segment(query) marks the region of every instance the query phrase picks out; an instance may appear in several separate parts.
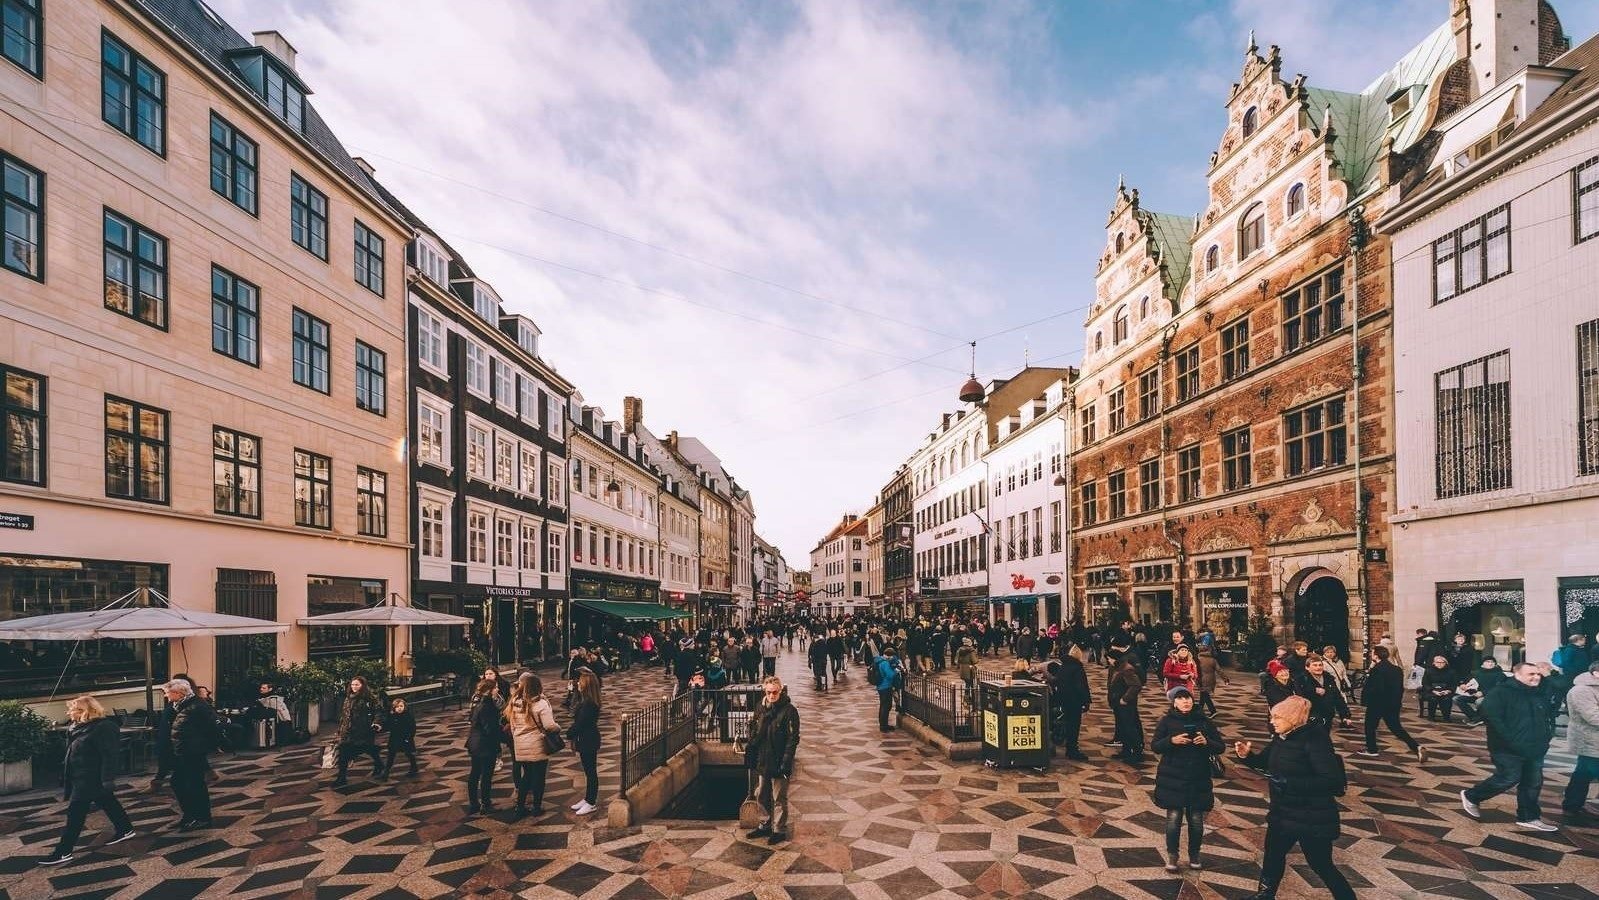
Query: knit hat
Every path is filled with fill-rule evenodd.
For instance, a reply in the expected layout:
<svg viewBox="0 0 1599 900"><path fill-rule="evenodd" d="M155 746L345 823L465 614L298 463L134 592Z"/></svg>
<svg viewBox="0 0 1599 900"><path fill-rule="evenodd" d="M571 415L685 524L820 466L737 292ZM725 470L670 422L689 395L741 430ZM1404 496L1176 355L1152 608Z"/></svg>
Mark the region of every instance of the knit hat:
<svg viewBox="0 0 1599 900"><path fill-rule="evenodd" d="M1181 686L1177 686L1168 691L1166 695L1169 701L1174 701L1180 697L1188 697L1192 699L1192 693L1187 687Z"/></svg>
<svg viewBox="0 0 1599 900"><path fill-rule="evenodd" d="M1280 672L1287 670L1287 666L1278 660L1273 659L1267 664L1267 674L1271 677L1275 677Z"/></svg>

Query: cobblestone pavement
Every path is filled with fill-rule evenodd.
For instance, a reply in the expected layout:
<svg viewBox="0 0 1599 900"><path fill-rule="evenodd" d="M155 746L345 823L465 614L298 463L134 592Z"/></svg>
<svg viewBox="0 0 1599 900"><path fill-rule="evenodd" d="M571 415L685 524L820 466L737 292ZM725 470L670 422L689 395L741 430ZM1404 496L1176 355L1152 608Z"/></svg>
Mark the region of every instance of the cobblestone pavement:
<svg viewBox="0 0 1599 900"><path fill-rule="evenodd" d="M794 840L778 847L745 840L734 823L659 821L621 830L567 812L582 777L570 752L551 769L546 816L513 823L506 812L509 772L497 776L501 809L491 816L466 819L461 720L453 709L425 716L419 728L423 774L377 783L358 761L349 786L335 791L315 765L317 746L217 760L216 830L186 835L167 831L175 817L169 795L122 792L142 837L102 851L109 828L96 812L73 862L53 870L36 867L63 823L56 795L40 791L0 799L0 900L58 897L238 898L580 897L593 900L669 897L829 900L930 897L1236 898L1255 884L1265 808L1261 779L1231 765L1210 818L1204 872L1168 876L1161 867L1163 815L1150 802L1154 763L1137 770L1108 759L1109 718L1100 702L1086 719L1083 745L1090 763L1061 763L1049 773L994 771L974 762L951 762L900 733L878 734L874 701L860 668L827 693L813 691L797 652L779 662L802 717L802 745L792 795ZM1361 757L1355 731L1338 735L1351 777L1337 859L1363 898L1595 898L1599 889L1599 830L1566 827L1551 836L1515 830L1511 797L1487 803L1481 824L1461 812L1456 793L1488 771L1482 732L1410 719L1406 725L1432 749L1428 764L1394 753L1373 761ZM617 717L661 696L669 683L657 669L637 668L607 678L601 805L617 790ZM1222 690L1220 726L1226 738L1262 738L1264 711L1249 678ZM1560 751L1549 757L1544 807L1553 818L1572 759ZM1280 897L1326 896L1309 869L1292 864ZM1151 725L1162 704L1149 702L1144 716Z"/></svg>

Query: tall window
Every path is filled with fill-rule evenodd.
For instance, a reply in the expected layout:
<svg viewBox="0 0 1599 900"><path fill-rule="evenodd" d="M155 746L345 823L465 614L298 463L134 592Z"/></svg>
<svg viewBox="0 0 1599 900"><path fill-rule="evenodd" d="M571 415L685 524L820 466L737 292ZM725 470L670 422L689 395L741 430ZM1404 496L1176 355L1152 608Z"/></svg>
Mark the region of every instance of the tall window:
<svg viewBox="0 0 1599 900"><path fill-rule="evenodd" d="M564 481L561 463L552 460L547 463L545 484L546 492L545 501L551 505L563 505L563 487Z"/></svg>
<svg viewBox="0 0 1599 900"><path fill-rule="evenodd" d="M384 242L382 237L357 220L354 224L354 277L357 282L379 296L384 296Z"/></svg>
<svg viewBox="0 0 1599 900"><path fill-rule="evenodd" d="M495 565L502 567L514 567L516 563L515 551L516 547L516 520L497 516L495 520Z"/></svg>
<svg viewBox="0 0 1599 900"><path fill-rule="evenodd" d="M488 564L488 543L489 517L487 513L476 509L469 509L467 520L467 563Z"/></svg>
<svg viewBox="0 0 1599 900"><path fill-rule="evenodd" d="M497 358L492 358L494 400L502 406L514 411L516 402L515 387L515 376L509 365L504 361Z"/></svg>
<svg viewBox="0 0 1599 900"><path fill-rule="evenodd" d="M558 575L563 572L564 562L563 533L557 528L551 527L548 531L548 567L547 574Z"/></svg>
<svg viewBox="0 0 1599 900"><path fill-rule="evenodd" d="M1109 399L1108 424L1108 432L1112 434L1117 433L1126 427L1125 388L1118 387L1108 395Z"/></svg>
<svg viewBox="0 0 1599 900"><path fill-rule="evenodd" d="M296 525L327 529L331 528L331 458L296 448L294 452L294 501Z"/></svg>
<svg viewBox="0 0 1599 900"><path fill-rule="evenodd" d="M1144 421L1153 417L1159 412L1159 368L1152 368L1140 374L1138 380L1139 404L1138 421Z"/></svg>
<svg viewBox="0 0 1599 900"><path fill-rule="evenodd" d="M105 400L106 496L158 503L168 503L169 457L168 411L108 396Z"/></svg>
<svg viewBox="0 0 1599 900"><path fill-rule="evenodd" d="M1061 535L1061 529L1062 501L1053 501L1050 506L1050 552L1058 552L1062 550Z"/></svg>
<svg viewBox="0 0 1599 900"><path fill-rule="evenodd" d="M105 272L104 301L106 308L164 330L167 323L167 243L164 237L127 218L107 209L104 213L104 260Z"/></svg>
<svg viewBox="0 0 1599 900"><path fill-rule="evenodd" d="M484 347L468 339L465 344L467 387L485 399L491 399L489 380L489 366L487 352Z"/></svg>
<svg viewBox="0 0 1599 900"><path fill-rule="evenodd" d="M1081 521L1084 526L1091 526L1097 523L1098 518L1097 493L1097 482L1093 480L1086 480L1080 484L1080 497Z"/></svg>
<svg viewBox="0 0 1599 900"><path fill-rule="evenodd" d="M41 225L44 209L44 175L11 156L0 153L0 207L0 215L3 219L3 246L0 250L0 265L17 273L40 280L44 277Z"/></svg>
<svg viewBox="0 0 1599 900"><path fill-rule="evenodd" d="M1336 266L1301 283L1282 295L1283 340L1285 353L1294 352L1340 330L1344 326L1345 304L1342 266Z"/></svg>
<svg viewBox="0 0 1599 900"><path fill-rule="evenodd" d="M1158 456L1141 462L1139 466L1140 490L1140 510L1146 512L1162 507L1161 460Z"/></svg>
<svg viewBox="0 0 1599 900"><path fill-rule="evenodd" d="M446 373L444 328L441 319L424 309L417 309L418 358L420 363L440 373Z"/></svg>
<svg viewBox="0 0 1599 900"><path fill-rule="evenodd" d="M488 430L470 423L467 427L467 450L468 474L486 481L489 479L490 461L491 454Z"/></svg>
<svg viewBox="0 0 1599 900"><path fill-rule="evenodd" d="M1197 342L1177 353L1175 359L1177 401L1181 402L1194 398L1199 393L1200 383L1200 350Z"/></svg>
<svg viewBox="0 0 1599 900"><path fill-rule="evenodd" d="M1347 427L1345 421L1345 399L1337 396L1284 414L1284 433L1286 456L1286 473L1291 476L1303 474L1323 467L1345 464L1347 452Z"/></svg>
<svg viewBox="0 0 1599 900"><path fill-rule="evenodd" d="M1223 469L1223 490L1232 491L1247 487L1252 483L1251 432L1248 426L1221 434Z"/></svg>
<svg viewBox="0 0 1599 900"><path fill-rule="evenodd" d="M329 370L329 327L327 323L297 308L292 313L293 344L292 349L292 369L294 382L326 394L330 393Z"/></svg>
<svg viewBox="0 0 1599 900"><path fill-rule="evenodd" d="M1125 470L1118 470L1109 474L1107 480L1108 508L1108 520L1114 520L1124 517L1126 513L1126 475Z"/></svg>
<svg viewBox="0 0 1599 900"><path fill-rule="evenodd" d="M45 441L46 431L45 380L42 376L0 365L0 378L5 389L0 396L0 480L24 484L43 485L45 477Z"/></svg>
<svg viewBox="0 0 1599 900"><path fill-rule="evenodd" d="M541 481L537 450L526 446L522 446L519 453L520 459L520 487L521 491L531 496L536 496L539 492Z"/></svg>
<svg viewBox="0 0 1599 900"><path fill-rule="evenodd" d="M1200 495L1200 446L1196 444L1177 450L1178 502L1186 502L1198 499Z"/></svg>
<svg viewBox="0 0 1599 900"><path fill-rule="evenodd" d="M1599 318L1579 325L1577 331L1578 353L1578 395L1579 473L1584 475L1599 474Z"/></svg>
<svg viewBox="0 0 1599 900"><path fill-rule="evenodd" d="M37 78L42 78L43 63L41 49L41 19L40 0L0 0L0 15L3 19L3 29L0 33L0 54Z"/></svg>
<svg viewBox="0 0 1599 900"><path fill-rule="evenodd" d="M224 119L213 111L210 121L210 182L212 190L252 215L257 215L258 152L256 143L243 135Z"/></svg>
<svg viewBox="0 0 1599 900"><path fill-rule="evenodd" d="M1434 288L1434 303L1440 303L1511 272L1510 221L1510 207L1508 202L1433 242Z"/></svg>
<svg viewBox="0 0 1599 900"><path fill-rule="evenodd" d="M1512 483L1510 384L1510 354L1506 350L1436 374L1436 441L1437 497L1444 498L1508 488Z"/></svg>
<svg viewBox="0 0 1599 900"><path fill-rule="evenodd" d="M102 32L102 117L105 122L155 153L164 155L165 105L165 77L163 72L108 32ZM9 44L11 21L8 2L5 23L6 37Z"/></svg>
<svg viewBox="0 0 1599 900"><path fill-rule="evenodd" d="M1298 183L1290 188L1286 196L1285 207L1285 217L1290 219L1304 212L1306 200L1306 190L1304 184Z"/></svg>
<svg viewBox="0 0 1599 900"><path fill-rule="evenodd" d="M1241 128L1242 136L1247 138L1253 135L1257 128L1258 122L1258 109L1255 107L1250 107L1245 112L1242 119Z"/></svg>
<svg viewBox="0 0 1599 900"><path fill-rule="evenodd" d="M1246 316L1221 331L1222 367L1222 381L1230 381L1247 373L1250 364L1249 353L1249 322Z"/></svg>
<svg viewBox="0 0 1599 900"><path fill-rule="evenodd" d="M357 408L381 415L386 415L386 354L357 340L355 347L356 369L355 391Z"/></svg>
<svg viewBox="0 0 1599 900"><path fill-rule="evenodd" d="M387 537L386 473L358 466L356 479L357 487L357 529L359 534L378 537Z"/></svg>
<svg viewBox="0 0 1599 900"><path fill-rule="evenodd" d="M265 50L254 50L235 57L235 64L255 93L264 101L271 112L297 132L304 132L304 93L294 77Z"/></svg>
<svg viewBox="0 0 1599 900"><path fill-rule="evenodd" d="M1126 307L1122 307L1117 312L1113 321L1113 342L1119 344L1127 340L1130 332L1128 311Z"/></svg>
<svg viewBox="0 0 1599 900"><path fill-rule="evenodd" d="M528 571L537 571L540 567L540 557L539 526L537 522L532 520L521 520L520 525L520 539L519 568Z"/></svg>
<svg viewBox="0 0 1599 900"><path fill-rule="evenodd" d="M1573 225L1575 242L1582 242L1599 234L1599 155L1576 167L1573 172Z"/></svg>
<svg viewBox="0 0 1599 900"><path fill-rule="evenodd" d="M1249 208L1241 218L1238 230L1238 258L1242 260L1261 250L1264 243L1265 219L1265 205L1258 203Z"/></svg>
<svg viewBox="0 0 1599 900"><path fill-rule="evenodd" d="M1219 267L1219 246L1213 245L1206 250L1204 261L1204 270L1207 275L1216 272Z"/></svg>
<svg viewBox="0 0 1599 900"><path fill-rule="evenodd" d="M258 365L258 334L259 326L258 287L217 266L212 266L212 327L214 351L252 365Z"/></svg>
<svg viewBox="0 0 1599 900"><path fill-rule="evenodd" d="M447 433L446 414L433 406L426 404L418 404L418 463L432 463L439 466L447 466Z"/></svg>
<svg viewBox="0 0 1599 900"><path fill-rule="evenodd" d="M258 437L222 427L213 427L213 477L214 509L215 513L254 518L260 518L260 441Z"/></svg>
<svg viewBox="0 0 1599 900"><path fill-rule="evenodd" d="M514 488L516 484L516 476L517 456L514 441L509 437L498 433L495 438L495 451L494 470L496 483L507 487Z"/></svg>
<svg viewBox="0 0 1599 900"><path fill-rule="evenodd" d="M443 502L425 498L419 501L419 551L422 556L430 558L442 558L446 557L445 532L445 510Z"/></svg>
<svg viewBox="0 0 1599 900"><path fill-rule="evenodd" d="M316 189L297 174L291 173L290 182L290 206L291 238L295 244L312 253L323 261L327 261L328 207L326 195Z"/></svg>
<svg viewBox="0 0 1599 900"><path fill-rule="evenodd" d="M1097 439L1097 419L1095 405L1091 403L1084 406L1080 412L1081 438L1083 446L1091 444Z"/></svg>

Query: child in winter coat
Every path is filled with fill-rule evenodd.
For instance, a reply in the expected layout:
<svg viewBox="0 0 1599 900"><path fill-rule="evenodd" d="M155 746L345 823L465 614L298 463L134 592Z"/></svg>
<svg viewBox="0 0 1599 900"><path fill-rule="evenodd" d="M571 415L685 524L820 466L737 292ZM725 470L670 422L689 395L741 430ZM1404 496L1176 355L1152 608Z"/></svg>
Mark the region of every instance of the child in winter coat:
<svg viewBox="0 0 1599 900"><path fill-rule="evenodd" d="M386 728L388 735L384 772L392 770L397 753L404 753L410 762L409 776L417 776L417 762L415 742L416 721L413 713L407 710L406 701L402 698L394 698L391 702L391 708L386 718Z"/></svg>

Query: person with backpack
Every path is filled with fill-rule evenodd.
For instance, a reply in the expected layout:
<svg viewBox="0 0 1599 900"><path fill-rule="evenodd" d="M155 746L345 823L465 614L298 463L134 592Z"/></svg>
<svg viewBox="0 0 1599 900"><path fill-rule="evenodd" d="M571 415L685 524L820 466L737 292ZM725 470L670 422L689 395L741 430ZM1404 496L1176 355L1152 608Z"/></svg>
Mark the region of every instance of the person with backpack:
<svg viewBox="0 0 1599 900"><path fill-rule="evenodd" d="M878 693L878 716L880 732L886 733L892 730L888 723L888 716L894 701L894 693L896 689L903 686L903 676L896 650L892 645L884 649L884 654L873 660L872 667L868 672L868 681Z"/></svg>
<svg viewBox="0 0 1599 900"><path fill-rule="evenodd" d="M1179 686L1171 690L1172 707L1158 723L1152 741L1152 748L1161 758L1157 769L1154 793L1154 804L1166 811L1166 872L1179 872L1179 845L1184 819L1188 827L1188 866L1195 871L1203 867L1200 858L1205 816L1214 807L1212 761L1226 750L1221 734L1197 706L1189 688Z"/></svg>

